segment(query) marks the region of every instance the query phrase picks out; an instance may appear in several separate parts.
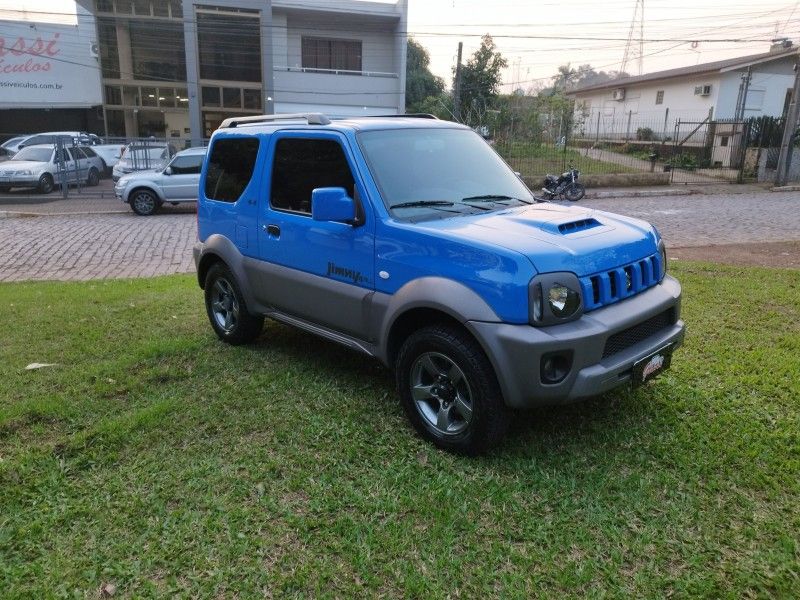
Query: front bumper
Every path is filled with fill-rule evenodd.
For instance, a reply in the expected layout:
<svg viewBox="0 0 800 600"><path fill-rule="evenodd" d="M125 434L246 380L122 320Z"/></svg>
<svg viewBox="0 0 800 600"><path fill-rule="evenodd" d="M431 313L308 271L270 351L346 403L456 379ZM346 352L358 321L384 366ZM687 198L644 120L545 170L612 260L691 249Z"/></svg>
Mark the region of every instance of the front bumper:
<svg viewBox="0 0 800 600"><path fill-rule="evenodd" d="M38 176L0 176L0 185L8 187L37 187L39 183Z"/></svg>
<svg viewBox="0 0 800 600"><path fill-rule="evenodd" d="M471 321L467 325L483 346L492 362L507 404L515 408L567 403L600 394L631 381L634 363L669 344L676 348L682 343L686 327L680 317L681 287L674 278L667 275L662 283L622 302L590 312L573 322L547 327ZM544 384L539 372L542 356L552 352L567 353L573 357L568 376L558 384ZM636 341L609 354L605 349L609 338L663 315L666 325L640 341Z"/></svg>

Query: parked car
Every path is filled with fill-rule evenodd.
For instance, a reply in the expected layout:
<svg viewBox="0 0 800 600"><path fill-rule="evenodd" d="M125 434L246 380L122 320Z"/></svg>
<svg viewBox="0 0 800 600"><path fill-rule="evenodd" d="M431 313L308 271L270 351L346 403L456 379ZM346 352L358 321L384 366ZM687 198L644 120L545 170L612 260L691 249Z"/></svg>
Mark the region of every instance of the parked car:
<svg viewBox="0 0 800 600"><path fill-rule="evenodd" d="M169 160L177 151L172 144L153 142L135 142L124 147L117 162L112 169L112 179L116 183L123 175L137 171L161 169L166 165Z"/></svg>
<svg viewBox="0 0 800 600"><path fill-rule="evenodd" d="M67 184L82 183L91 186L98 185L103 161L88 147L65 147L59 151L53 143L40 145L27 146L15 154L13 158L3 163L0 169L0 192L8 192L11 188L26 187L35 187L40 193L48 194L65 180Z"/></svg>
<svg viewBox="0 0 800 600"><path fill-rule="evenodd" d="M201 168L207 149L202 147L188 149L177 153L163 169L147 170L124 175L115 183L115 195L121 201L129 204L136 214L142 216L153 215L166 201L175 205L182 202L193 202L197 200Z"/></svg>
<svg viewBox="0 0 800 600"><path fill-rule="evenodd" d="M103 167L100 174L106 174L118 162L123 146L122 144L105 144L99 136L85 132L75 131L57 131L53 132L46 132L24 136L19 136L6 141L3 146L14 153L28 146L46 144L55 144L60 140L66 146L92 146L94 150L103 161Z"/></svg>
<svg viewBox="0 0 800 600"><path fill-rule="evenodd" d="M394 371L401 405L420 435L447 450L475 454L500 442L512 419L512 410L575 401L625 385L644 384L667 368L685 333L680 314L681 286L667 272L665 246L658 231L646 222L596 210L537 201L523 182L479 134L459 124L420 117L331 119L320 114L227 119L213 135L201 177L194 259L210 325L220 340L234 345L252 342L261 334L265 317L295 326L377 359ZM363 398L367 411L381 410L380 399Z"/></svg>

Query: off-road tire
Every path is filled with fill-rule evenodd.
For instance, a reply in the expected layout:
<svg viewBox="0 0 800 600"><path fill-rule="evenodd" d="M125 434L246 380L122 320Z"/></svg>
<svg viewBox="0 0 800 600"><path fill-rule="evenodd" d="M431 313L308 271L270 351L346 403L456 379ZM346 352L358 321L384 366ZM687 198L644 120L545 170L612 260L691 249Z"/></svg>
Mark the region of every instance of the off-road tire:
<svg viewBox="0 0 800 600"><path fill-rule="evenodd" d="M402 405L410 421L421 436L443 449L460 454L473 455L484 453L498 444L504 437L509 426L511 412L505 404L493 367L477 342L466 332L456 327L442 324L420 329L408 337L399 351L395 367L397 386ZM419 403L412 394L412 380L419 371L420 360L424 362L426 357L435 357L440 365L447 365L448 360L457 367L467 384L471 399L471 419L462 430L454 433L444 433L424 415ZM439 402L440 408L443 403L431 398L432 403ZM456 402L450 402L453 411ZM428 400L422 401L430 407Z"/></svg>
<svg viewBox="0 0 800 600"><path fill-rule="evenodd" d="M260 335L263 329L264 317L260 315L254 315L249 312L245 300L238 283L228 267L220 262L210 268L206 276L204 287L207 314L212 327L220 340L232 345L241 345L250 343ZM228 320L220 315L225 312L235 312L235 316L226 328Z"/></svg>

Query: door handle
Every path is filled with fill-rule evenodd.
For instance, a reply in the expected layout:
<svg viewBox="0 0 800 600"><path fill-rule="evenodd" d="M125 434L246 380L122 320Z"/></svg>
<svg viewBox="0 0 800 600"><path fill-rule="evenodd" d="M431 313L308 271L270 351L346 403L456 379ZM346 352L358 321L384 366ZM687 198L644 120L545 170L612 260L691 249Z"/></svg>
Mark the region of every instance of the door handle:
<svg viewBox="0 0 800 600"><path fill-rule="evenodd" d="M262 228L269 236L277 238L280 236L280 226L273 224L263 225Z"/></svg>

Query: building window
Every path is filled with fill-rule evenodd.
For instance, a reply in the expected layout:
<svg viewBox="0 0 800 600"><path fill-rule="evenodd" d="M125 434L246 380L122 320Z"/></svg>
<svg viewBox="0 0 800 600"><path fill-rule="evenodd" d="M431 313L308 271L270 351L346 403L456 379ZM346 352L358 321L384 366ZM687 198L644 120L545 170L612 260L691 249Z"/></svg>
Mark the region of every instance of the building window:
<svg viewBox="0 0 800 600"><path fill-rule="evenodd" d="M119 57L117 41L116 28L112 20L98 19L97 25L102 69L102 76L107 78L120 79ZM126 74L129 78L132 74Z"/></svg>
<svg viewBox="0 0 800 600"><path fill-rule="evenodd" d="M257 15L249 16L239 16L212 14L200 12L197 15L197 31L200 77L209 80L255 82L261 82L261 34L260 21Z"/></svg>
<svg viewBox="0 0 800 600"><path fill-rule="evenodd" d="M721 136L720 142L720 146L723 147L724 147L728 146L729 140L729 136Z"/></svg>
<svg viewBox="0 0 800 600"><path fill-rule="evenodd" d="M105 85L105 98L106 104L115 105L122 105L122 92L120 86Z"/></svg>
<svg viewBox="0 0 800 600"><path fill-rule="evenodd" d="M663 90L659 90L656 94L656 98L655 103L657 105L663 104L664 95L664 91Z"/></svg>
<svg viewBox="0 0 800 600"><path fill-rule="evenodd" d="M256 110L262 110L261 90L251 89L243 89L243 106L245 109Z"/></svg>
<svg viewBox="0 0 800 600"><path fill-rule="evenodd" d="M202 87L202 105L206 107L220 107L221 105L220 89L217 87Z"/></svg>
<svg viewBox="0 0 800 600"><path fill-rule="evenodd" d="M163 21L130 21L130 29L131 49L134 73L133 77L137 79L161 81L186 81L186 64L183 28L182 24ZM126 79L131 74L122 74Z"/></svg>
<svg viewBox="0 0 800 600"><path fill-rule="evenodd" d="M240 88L234 88L224 87L222 90L223 107L228 108L242 108L241 93Z"/></svg>
<svg viewBox="0 0 800 600"><path fill-rule="evenodd" d="M362 68L362 42L358 40L343 40L316 38L302 37L302 67L310 69L341 70L361 72Z"/></svg>

